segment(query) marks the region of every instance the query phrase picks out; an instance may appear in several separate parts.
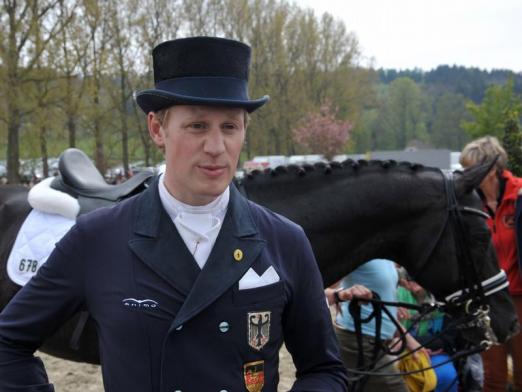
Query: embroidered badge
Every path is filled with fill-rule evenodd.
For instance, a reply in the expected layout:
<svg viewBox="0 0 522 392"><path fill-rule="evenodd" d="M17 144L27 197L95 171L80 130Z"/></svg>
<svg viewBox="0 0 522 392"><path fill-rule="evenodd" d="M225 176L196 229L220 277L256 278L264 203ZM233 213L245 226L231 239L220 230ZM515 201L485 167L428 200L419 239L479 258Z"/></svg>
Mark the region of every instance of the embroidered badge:
<svg viewBox="0 0 522 392"><path fill-rule="evenodd" d="M505 227L511 229L513 229L515 226L515 216L511 214L512 215L506 215L502 216L502 220Z"/></svg>
<svg viewBox="0 0 522 392"><path fill-rule="evenodd" d="M262 312L248 312L248 342L251 347L257 350L261 350L265 346L269 340L270 323L271 315L271 311L266 311Z"/></svg>
<svg viewBox="0 0 522 392"><path fill-rule="evenodd" d="M251 362L244 364L244 377L246 389L250 392L261 392L264 385L264 360L259 361Z"/></svg>

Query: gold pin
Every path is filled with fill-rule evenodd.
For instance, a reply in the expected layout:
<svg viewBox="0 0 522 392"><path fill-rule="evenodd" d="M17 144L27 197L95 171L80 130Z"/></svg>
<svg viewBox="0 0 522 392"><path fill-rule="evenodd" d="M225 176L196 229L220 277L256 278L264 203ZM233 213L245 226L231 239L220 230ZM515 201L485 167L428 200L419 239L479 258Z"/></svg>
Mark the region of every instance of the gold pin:
<svg viewBox="0 0 522 392"><path fill-rule="evenodd" d="M243 257L243 253L240 249L236 249L234 252L234 259L239 262L240 261L241 261Z"/></svg>

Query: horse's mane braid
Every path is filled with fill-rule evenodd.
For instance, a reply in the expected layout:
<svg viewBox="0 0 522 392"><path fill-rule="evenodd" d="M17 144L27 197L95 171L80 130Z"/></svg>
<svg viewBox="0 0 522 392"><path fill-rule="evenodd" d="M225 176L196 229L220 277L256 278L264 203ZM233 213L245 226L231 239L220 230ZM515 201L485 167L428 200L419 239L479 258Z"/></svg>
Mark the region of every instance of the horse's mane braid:
<svg viewBox="0 0 522 392"><path fill-rule="evenodd" d="M310 173L322 173L326 175L330 174L334 171L343 170L349 170L358 171L368 167L379 167L388 170L395 168L404 168L409 169L413 172L427 168L421 164L404 161L398 162L394 160L358 160L348 159L341 162L336 161L324 162L318 162L313 164L305 163L301 165L293 164L278 166L274 168L269 168L262 170L254 170L246 174L246 179L253 179L260 176L265 178L276 177L282 175L292 175L302 177Z"/></svg>

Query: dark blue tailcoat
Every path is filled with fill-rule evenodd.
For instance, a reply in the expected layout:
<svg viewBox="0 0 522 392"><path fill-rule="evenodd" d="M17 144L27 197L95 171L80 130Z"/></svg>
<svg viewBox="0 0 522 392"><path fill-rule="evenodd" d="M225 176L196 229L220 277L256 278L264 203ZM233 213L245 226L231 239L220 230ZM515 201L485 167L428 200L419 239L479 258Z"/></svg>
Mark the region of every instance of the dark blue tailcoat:
<svg viewBox="0 0 522 392"><path fill-rule="evenodd" d="M284 340L297 368L297 380L292 391L346 391L346 378L325 300L320 275L309 244L301 228L284 218L248 201L232 185L229 207L221 230L206 265L201 271L160 203L156 182L147 191L112 208L99 210L84 216L58 244L54 252L38 273L15 297L0 315L0 392L52 391L40 360L31 356L44 339L76 311L86 307L94 319L98 330L105 391L110 392L214 392L245 392L244 364L264 360L265 392L276 392L278 381L278 352ZM259 350L249 345L249 313L270 312L268 342ZM280 277L280 282L257 288L238 290L238 282L250 267L260 275L271 265ZM237 262L234 253L238 248L244 256Z"/></svg>

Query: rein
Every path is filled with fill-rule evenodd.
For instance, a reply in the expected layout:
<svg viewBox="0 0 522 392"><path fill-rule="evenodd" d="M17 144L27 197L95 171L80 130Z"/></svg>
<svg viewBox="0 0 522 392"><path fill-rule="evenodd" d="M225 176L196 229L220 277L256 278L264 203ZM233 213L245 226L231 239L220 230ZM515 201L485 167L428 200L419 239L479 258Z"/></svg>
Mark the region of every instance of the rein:
<svg viewBox="0 0 522 392"><path fill-rule="evenodd" d="M449 224L453 235L458 263L460 286L466 287L444 297L444 302L439 302L417 305L398 302L382 301L374 292L374 298L364 301L372 303L373 312L366 319L361 319L359 300L355 297L350 303L349 309L354 321L358 345L358 354L357 369L348 369L348 371L359 376L351 378L354 390L358 391L363 389L368 376L388 376L407 375L421 372L441 366L451 361L477 353L485 350L495 343L496 339L490 325L489 307L486 303L486 297L508 287L507 276L503 270L491 277L482 281L479 278L477 266L470 254L469 242L463 222L463 214L472 214L485 219L489 218L488 214L476 208L459 205L455 190L455 182L452 172L445 172L441 170L444 180L444 189L447 202L445 222L430 253L419 269L426 263ZM438 309L442 311L458 307L464 307L464 316L450 323L452 328L461 329L477 327L485 330L485 339L479 344L454 353L448 360L433 366L409 372L397 373L377 373L378 370L400 360L425 346L422 345L412 352L408 352L376 368L377 362L385 353L392 354L399 354L406 345L406 335L409 331L400 334L400 349L393 352L385 346L380 338L380 330L383 310L397 327L399 323L385 306L398 306L416 310L420 313L412 328L428 314ZM372 355L372 363L368 366L364 366L361 324L370 321L374 316L376 320L376 327L374 349ZM424 344L428 344L440 337L451 328L449 324L441 332ZM383 352L379 358L379 354L381 348Z"/></svg>

